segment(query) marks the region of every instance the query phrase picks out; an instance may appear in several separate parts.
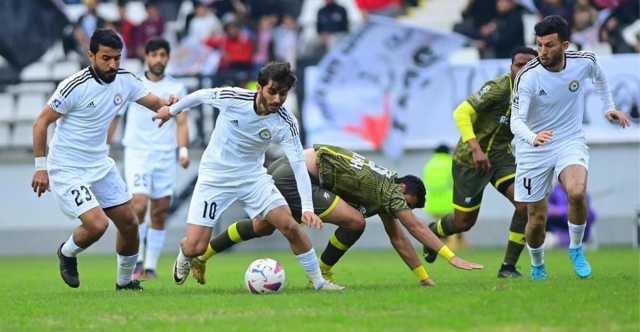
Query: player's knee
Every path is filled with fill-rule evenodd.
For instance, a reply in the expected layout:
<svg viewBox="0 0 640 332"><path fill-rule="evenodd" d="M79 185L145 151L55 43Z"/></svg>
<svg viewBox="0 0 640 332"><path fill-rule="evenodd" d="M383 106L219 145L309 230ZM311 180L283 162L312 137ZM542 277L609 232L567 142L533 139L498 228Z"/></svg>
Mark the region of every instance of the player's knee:
<svg viewBox="0 0 640 332"><path fill-rule="evenodd" d="M95 220L90 223L85 224L85 226L92 235L96 237L100 237L105 233L108 228L109 223L107 219L97 219L99 220Z"/></svg>
<svg viewBox="0 0 640 332"><path fill-rule="evenodd" d="M350 229L348 230L359 232L363 232L365 228L366 222L363 216L361 215L357 215L359 216L353 216L348 222L345 228Z"/></svg>
<svg viewBox="0 0 640 332"><path fill-rule="evenodd" d="M164 223L166 218L166 209L162 208L152 208L150 212L150 218L153 225L157 227L159 226L164 227Z"/></svg>
<svg viewBox="0 0 640 332"><path fill-rule="evenodd" d="M570 203L573 204L580 204L584 202L585 198L585 192L581 189L583 188L568 188L567 193L568 198Z"/></svg>
<svg viewBox="0 0 640 332"><path fill-rule="evenodd" d="M464 215L463 217L458 219L459 220L454 220L454 224L455 230L457 233L466 232L470 230L475 224L476 222L476 218L475 218L471 215Z"/></svg>
<svg viewBox="0 0 640 332"><path fill-rule="evenodd" d="M527 209L526 204L516 202L515 205L516 214L520 215L521 216L526 216L527 214Z"/></svg>
<svg viewBox="0 0 640 332"><path fill-rule="evenodd" d="M188 257L193 257L201 255L205 253L207 249L208 243L207 241L186 240L182 242L181 247L184 255Z"/></svg>
<svg viewBox="0 0 640 332"><path fill-rule="evenodd" d="M279 228L279 231L288 239L295 238L300 230L298 224L293 221L293 218L292 221L283 225Z"/></svg>

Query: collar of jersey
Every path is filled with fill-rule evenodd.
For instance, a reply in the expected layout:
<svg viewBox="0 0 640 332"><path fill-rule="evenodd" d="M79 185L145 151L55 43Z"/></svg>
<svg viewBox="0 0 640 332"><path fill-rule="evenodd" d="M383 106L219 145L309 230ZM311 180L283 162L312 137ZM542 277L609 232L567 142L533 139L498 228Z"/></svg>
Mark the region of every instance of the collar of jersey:
<svg viewBox="0 0 640 332"><path fill-rule="evenodd" d="M98 84L102 85L107 84L106 82L102 81L94 70L92 66L89 66L89 71L91 75L96 81Z"/></svg>

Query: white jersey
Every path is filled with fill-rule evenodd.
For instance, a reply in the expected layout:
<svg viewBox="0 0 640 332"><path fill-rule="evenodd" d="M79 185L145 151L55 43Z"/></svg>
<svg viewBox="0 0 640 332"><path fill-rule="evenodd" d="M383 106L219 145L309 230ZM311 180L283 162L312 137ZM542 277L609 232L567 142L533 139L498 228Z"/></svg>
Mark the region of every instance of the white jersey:
<svg viewBox="0 0 640 332"><path fill-rule="evenodd" d="M591 79L604 104L607 111L615 108L611 94L608 89L605 77L593 53L589 52L576 52L566 51L565 56L565 68L558 72L552 72L545 68L538 58L531 60L518 74L514 83L514 95L512 104L511 127L514 137L514 145L518 156L554 149L569 140L575 140L584 141L584 134L582 124L583 118L584 80ZM533 142L536 134L544 130L553 130L553 139L541 147L533 147Z"/></svg>
<svg viewBox="0 0 640 332"><path fill-rule="evenodd" d="M298 127L294 116L282 107L277 113L257 115L254 103L256 92L239 88L215 88L198 90L171 106L171 113L175 114L203 103L208 104L220 110L211 139L202 157L199 172L199 181L215 186L224 187L238 187L251 184L267 173L263 166L265 153L270 143L279 143L292 165L301 197L303 211L313 211L310 181L304 160L303 150L299 137Z"/></svg>
<svg viewBox="0 0 640 332"><path fill-rule="evenodd" d="M115 115L130 101L137 101L149 93L138 78L124 69L119 69L115 79L109 84L100 79L90 66L64 80L60 83L47 103L51 108L62 115L57 121L55 131L51 141L48 156L48 168L55 167L72 167L87 170L89 177L98 178L106 174L114 163L108 156L108 148L106 142L108 128Z"/></svg>
<svg viewBox="0 0 640 332"><path fill-rule="evenodd" d="M122 142L125 147L148 150L159 151L173 151L177 146L176 121L169 121L160 128L152 120L154 113L142 106L131 102L127 111L126 126L123 140ZM166 75L159 81L155 82L148 79L144 74L142 80L145 87L152 93L160 98L169 99L170 96L177 96L182 97L186 95L186 89L184 85L170 76Z"/></svg>

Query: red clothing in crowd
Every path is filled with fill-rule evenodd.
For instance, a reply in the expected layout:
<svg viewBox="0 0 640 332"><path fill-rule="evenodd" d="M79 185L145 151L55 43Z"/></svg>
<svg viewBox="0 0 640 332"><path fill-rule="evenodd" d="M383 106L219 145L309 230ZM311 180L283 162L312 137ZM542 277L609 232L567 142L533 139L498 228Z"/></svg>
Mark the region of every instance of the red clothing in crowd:
<svg viewBox="0 0 640 332"><path fill-rule="evenodd" d="M218 38L211 38L207 40L206 45L210 47L222 49L223 55L220 64L220 69L225 69L232 65L251 65L254 49L253 42L246 33L240 33L235 39L225 35L225 36Z"/></svg>
<svg viewBox="0 0 640 332"><path fill-rule="evenodd" d="M387 9L393 7L400 7L401 3L401 0L356 0L356 3L359 9L364 10L368 12L375 12L380 10Z"/></svg>

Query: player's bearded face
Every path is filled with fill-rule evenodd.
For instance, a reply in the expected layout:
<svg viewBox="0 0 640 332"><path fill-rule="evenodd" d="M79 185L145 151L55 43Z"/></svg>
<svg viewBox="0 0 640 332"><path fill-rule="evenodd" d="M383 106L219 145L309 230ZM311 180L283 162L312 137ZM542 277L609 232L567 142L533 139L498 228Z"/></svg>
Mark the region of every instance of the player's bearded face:
<svg viewBox="0 0 640 332"><path fill-rule="evenodd" d="M92 66L96 73L102 81L109 83L113 81L117 74L120 62L121 50L108 47L107 46L99 45L98 51L94 54L89 51L89 56Z"/></svg>
<svg viewBox="0 0 640 332"><path fill-rule="evenodd" d="M539 56L540 60L544 66L552 68L557 67L562 63L565 49L569 46L567 41L561 41L557 33L541 36L536 37L537 44Z"/></svg>
<svg viewBox="0 0 640 332"><path fill-rule="evenodd" d="M286 100L288 92L288 88L287 88L271 81L267 85L263 86L258 86L258 90L260 98L260 104L263 111L266 111L266 113L274 113L278 111L282 106Z"/></svg>
<svg viewBox="0 0 640 332"><path fill-rule="evenodd" d="M165 49L161 48L150 52L145 55L145 61L148 65L149 71L155 75L160 76L164 75L164 72L169 60L169 55Z"/></svg>

